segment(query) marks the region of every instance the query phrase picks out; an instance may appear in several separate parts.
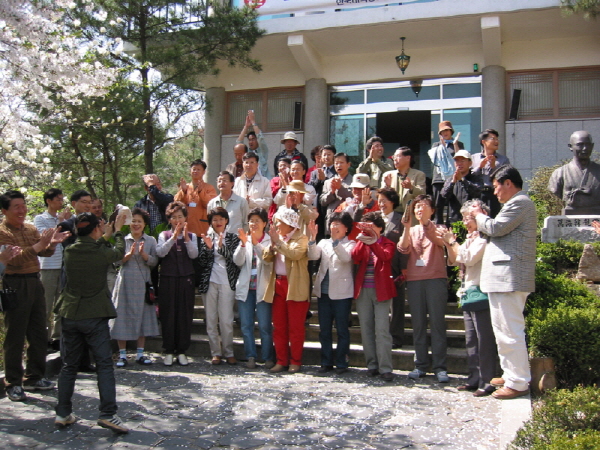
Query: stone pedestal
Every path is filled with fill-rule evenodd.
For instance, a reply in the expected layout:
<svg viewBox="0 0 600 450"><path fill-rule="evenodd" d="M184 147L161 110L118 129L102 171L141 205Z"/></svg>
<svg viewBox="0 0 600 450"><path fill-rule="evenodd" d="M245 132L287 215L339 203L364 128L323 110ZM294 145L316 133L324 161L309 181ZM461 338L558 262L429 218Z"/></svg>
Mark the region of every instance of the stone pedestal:
<svg viewBox="0 0 600 450"><path fill-rule="evenodd" d="M560 239L565 240L573 240L585 243L600 241L600 235L596 233L590 222L596 220L600 221L600 216L581 215L571 216L560 215L562 216L549 216L544 219L544 227L542 230L542 242L555 243Z"/></svg>

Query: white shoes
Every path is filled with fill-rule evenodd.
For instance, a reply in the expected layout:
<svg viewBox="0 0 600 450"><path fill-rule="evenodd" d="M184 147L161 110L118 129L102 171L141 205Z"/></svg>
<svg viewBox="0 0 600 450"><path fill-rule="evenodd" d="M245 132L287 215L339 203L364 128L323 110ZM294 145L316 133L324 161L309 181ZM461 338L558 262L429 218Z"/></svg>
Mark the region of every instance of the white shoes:
<svg viewBox="0 0 600 450"><path fill-rule="evenodd" d="M187 358L185 354L180 354L177 356L178 362L181 366L187 366L189 363Z"/></svg>
<svg viewBox="0 0 600 450"><path fill-rule="evenodd" d="M174 358L174 355L172 354L169 354L165 355L163 362L165 366L172 366Z"/></svg>

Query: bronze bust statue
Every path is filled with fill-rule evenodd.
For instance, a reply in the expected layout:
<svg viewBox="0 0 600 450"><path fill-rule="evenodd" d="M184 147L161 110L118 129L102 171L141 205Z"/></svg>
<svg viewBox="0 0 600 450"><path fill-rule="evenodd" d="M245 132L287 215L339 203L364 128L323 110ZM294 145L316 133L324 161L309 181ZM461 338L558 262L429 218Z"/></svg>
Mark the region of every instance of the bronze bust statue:
<svg viewBox="0 0 600 450"><path fill-rule="evenodd" d="M590 160L594 145L590 134L586 131L576 131L571 135L569 146L573 154L573 160L567 164L555 170L549 179L548 190L564 201L563 215L600 215L600 165Z"/></svg>

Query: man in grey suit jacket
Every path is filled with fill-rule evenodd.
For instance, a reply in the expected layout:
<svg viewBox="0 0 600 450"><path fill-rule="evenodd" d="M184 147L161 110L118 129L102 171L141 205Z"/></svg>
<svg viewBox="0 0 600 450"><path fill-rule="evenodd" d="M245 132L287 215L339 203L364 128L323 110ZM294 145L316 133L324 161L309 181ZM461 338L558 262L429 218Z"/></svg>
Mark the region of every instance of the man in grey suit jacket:
<svg viewBox="0 0 600 450"><path fill-rule="evenodd" d="M490 240L485 250L482 267L481 290L487 293L489 297L492 323L497 344L503 376L492 380L490 384L503 387L492 394L496 399L510 399L528 394L531 376L525 339L525 323L523 312L527 296L535 290L535 262L537 217L535 205L522 189L523 182L518 170L508 164L497 168L491 175L495 195L503 206L496 217L492 218L484 214L479 205L474 205L471 210L476 219L479 231L489 236Z"/></svg>

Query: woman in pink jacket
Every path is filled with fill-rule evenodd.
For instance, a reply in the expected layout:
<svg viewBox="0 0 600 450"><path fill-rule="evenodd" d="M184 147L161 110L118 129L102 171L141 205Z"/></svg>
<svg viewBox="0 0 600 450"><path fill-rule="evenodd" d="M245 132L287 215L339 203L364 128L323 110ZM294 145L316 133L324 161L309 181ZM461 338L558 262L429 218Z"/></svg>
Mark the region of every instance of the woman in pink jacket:
<svg viewBox="0 0 600 450"><path fill-rule="evenodd" d="M356 308L359 315L363 348L369 376L373 377L380 374L382 379L389 381L393 381L392 352L392 339L389 329L390 300L396 296L396 290L391 273L391 263L395 250L395 244L381 234L385 229L385 222L379 212L371 212L364 215L361 222L356 224L362 232L357 236L358 243L352 252L353 262L359 266L355 278L354 296L356 300Z"/></svg>

